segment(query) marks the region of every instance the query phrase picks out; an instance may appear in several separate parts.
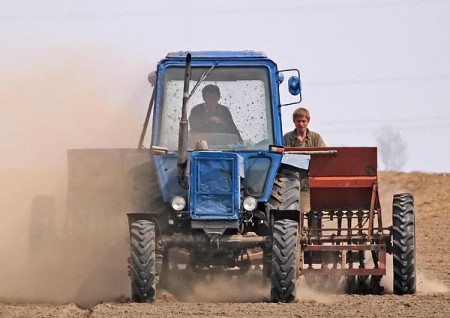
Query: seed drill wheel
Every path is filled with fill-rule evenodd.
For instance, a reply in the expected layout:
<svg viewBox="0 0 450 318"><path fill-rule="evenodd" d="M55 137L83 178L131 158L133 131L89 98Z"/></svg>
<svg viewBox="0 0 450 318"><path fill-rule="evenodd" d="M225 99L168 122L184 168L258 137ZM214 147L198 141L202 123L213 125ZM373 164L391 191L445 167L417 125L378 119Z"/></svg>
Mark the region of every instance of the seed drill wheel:
<svg viewBox="0 0 450 318"><path fill-rule="evenodd" d="M132 300L138 302L145 302L155 300L156 284L155 247L156 249L155 238L155 228L154 223L144 220L140 220L131 224L130 236L131 252L129 261L132 295Z"/></svg>
<svg viewBox="0 0 450 318"><path fill-rule="evenodd" d="M414 205L414 200L412 194L406 193L394 195L393 200L393 259L394 293L399 295L408 294L414 294L416 291L416 275L415 244L415 228Z"/></svg>
<svg viewBox="0 0 450 318"><path fill-rule="evenodd" d="M271 291L270 298L271 302L283 302L285 303L294 301L296 293L297 269L297 263L298 223L288 219L283 219L275 222L274 226L273 239L271 270Z"/></svg>

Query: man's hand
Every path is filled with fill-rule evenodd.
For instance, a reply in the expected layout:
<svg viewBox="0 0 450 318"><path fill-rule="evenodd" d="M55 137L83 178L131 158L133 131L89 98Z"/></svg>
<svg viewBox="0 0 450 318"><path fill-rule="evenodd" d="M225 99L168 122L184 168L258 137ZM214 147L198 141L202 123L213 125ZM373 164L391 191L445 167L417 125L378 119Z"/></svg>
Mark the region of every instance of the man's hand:
<svg viewBox="0 0 450 318"><path fill-rule="evenodd" d="M211 118L210 116L210 121L216 124L220 124L221 122L220 118L216 116L212 116Z"/></svg>

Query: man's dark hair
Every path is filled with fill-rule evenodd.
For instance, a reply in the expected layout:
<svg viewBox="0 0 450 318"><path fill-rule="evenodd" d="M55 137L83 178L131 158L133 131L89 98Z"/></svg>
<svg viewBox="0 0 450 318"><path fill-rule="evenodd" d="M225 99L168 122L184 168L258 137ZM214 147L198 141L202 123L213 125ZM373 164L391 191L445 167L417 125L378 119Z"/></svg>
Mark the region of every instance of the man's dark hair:
<svg viewBox="0 0 450 318"><path fill-rule="evenodd" d="M208 84L210 85L207 85L203 88L202 93L203 97L206 93L214 93L218 95L220 99L220 88L219 90L218 86L212 84Z"/></svg>

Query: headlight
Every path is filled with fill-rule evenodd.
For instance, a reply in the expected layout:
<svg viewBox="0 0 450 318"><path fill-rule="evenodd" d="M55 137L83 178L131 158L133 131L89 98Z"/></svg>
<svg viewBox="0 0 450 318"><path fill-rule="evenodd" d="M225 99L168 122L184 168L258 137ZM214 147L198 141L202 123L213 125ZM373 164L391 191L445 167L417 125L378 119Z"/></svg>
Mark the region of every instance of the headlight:
<svg viewBox="0 0 450 318"><path fill-rule="evenodd" d="M180 196L174 196L176 197L172 198L171 203L172 208L177 211L180 211L184 209L186 205L186 202L184 198Z"/></svg>
<svg viewBox="0 0 450 318"><path fill-rule="evenodd" d="M243 208L247 211L252 211L256 208L257 204L256 198L249 196L243 200Z"/></svg>

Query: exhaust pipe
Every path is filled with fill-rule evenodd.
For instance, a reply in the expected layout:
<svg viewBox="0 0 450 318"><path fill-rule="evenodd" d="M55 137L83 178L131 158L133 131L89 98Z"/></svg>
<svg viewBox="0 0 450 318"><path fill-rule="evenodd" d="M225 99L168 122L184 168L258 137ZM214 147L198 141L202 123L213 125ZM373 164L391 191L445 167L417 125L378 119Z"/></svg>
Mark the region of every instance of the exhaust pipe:
<svg viewBox="0 0 450 318"><path fill-rule="evenodd" d="M177 165L178 167L178 175L179 183L182 188L187 188L187 183L185 179L185 172L187 161L188 130L187 109L187 103L189 99L189 85L191 73L191 54L187 52L186 59L186 63L184 81L183 100L181 117L179 125L178 155Z"/></svg>

